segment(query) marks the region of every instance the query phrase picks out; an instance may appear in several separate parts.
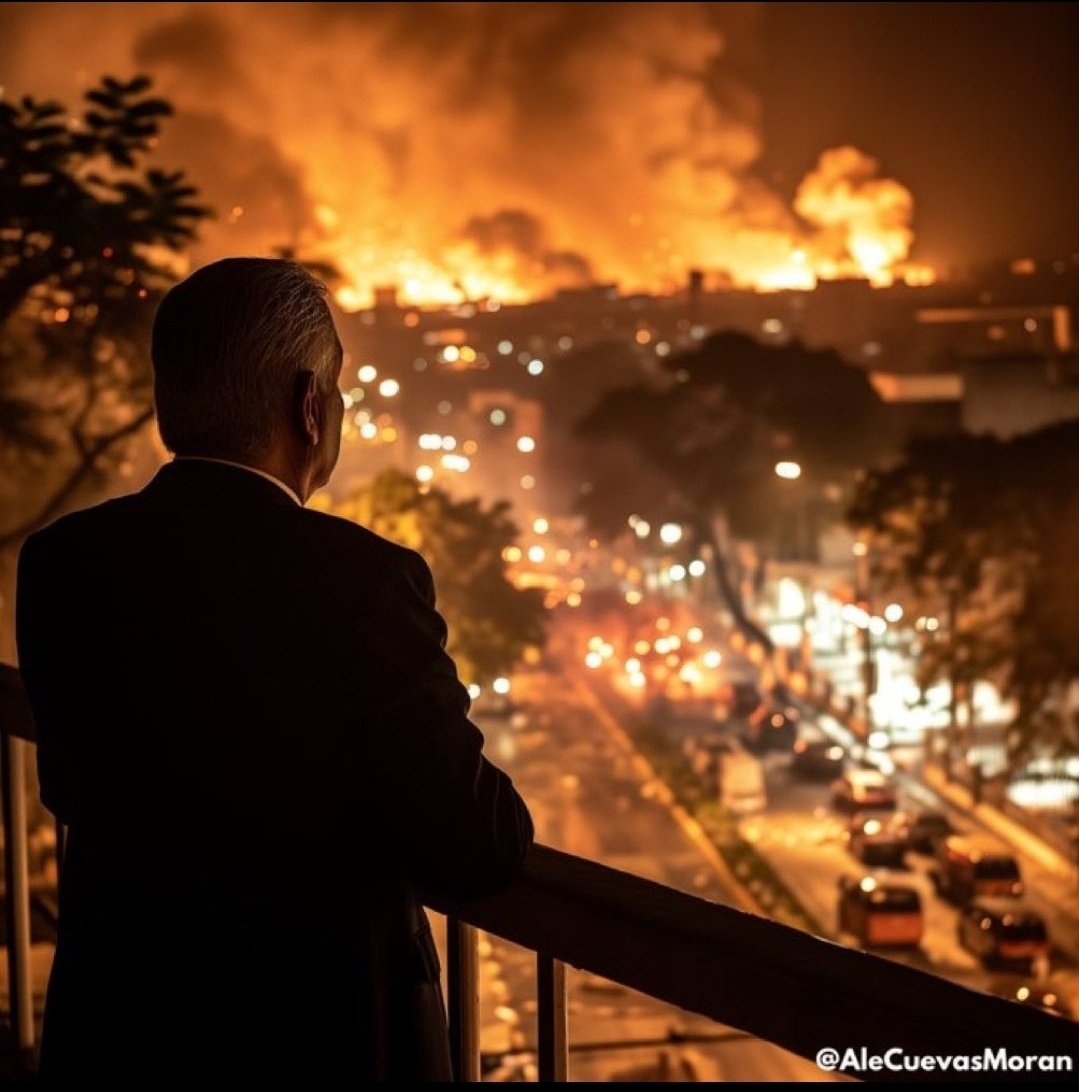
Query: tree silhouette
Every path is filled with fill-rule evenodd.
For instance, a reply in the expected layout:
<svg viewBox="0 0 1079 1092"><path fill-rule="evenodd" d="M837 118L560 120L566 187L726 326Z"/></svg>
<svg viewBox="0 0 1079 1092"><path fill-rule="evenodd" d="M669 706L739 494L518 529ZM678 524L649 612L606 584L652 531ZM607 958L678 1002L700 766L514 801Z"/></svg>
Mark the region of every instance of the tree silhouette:
<svg viewBox="0 0 1079 1092"><path fill-rule="evenodd" d="M641 382L606 394L578 425L579 434L621 452L612 459L597 458L593 487L581 504L593 525L608 531L623 528L630 513L642 514L654 524L660 519L679 521L688 529L692 544L709 552L718 591L739 629L770 651L771 641L747 614L732 556L735 540L750 540L767 553L788 528L791 490L821 490L826 482L838 489L852 483L854 471L873 462L887 446L884 410L865 374L847 364L834 352L811 351L796 341L781 347L765 346L742 334L728 332L709 337L699 348L665 361L666 382ZM798 462L803 476L796 484L776 477L775 468L779 461Z"/></svg>
<svg viewBox="0 0 1079 1092"><path fill-rule="evenodd" d="M1008 440L964 435L921 440L909 445L904 460L896 466L869 474L859 486L850 513L853 522L869 531L876 575L916 614L944 613L944 625L935 639L925 639L918 670L924 685L944 676L967 696L978 679L990 680L1017 703L1008 749L1017 760L1039 750L1065 754L1079 748L1079 716L1069 697L1079 673L1079 613L1074 608L1079 590L1075 559L1079 554L1079 499L1073 487L1079 471L1079 424L1069 422Z"/></svg>
<svg viewBox="0 0 1079 1092"><path fill-rule="evenodd" d="M0 501L0 547L12 546L63 510L82 487L111 472L128 441L152 419L150 370L145 347L154 304L178 273L177 258L208 210L195 203L196 191L181 174L147 166L163 119L172 112L166 100L150 95L151 80L141 75L127 82L108 77L86 94L82 114L69 118L62 104L30 98L0 102L0 452L5 489Z"/></svg>

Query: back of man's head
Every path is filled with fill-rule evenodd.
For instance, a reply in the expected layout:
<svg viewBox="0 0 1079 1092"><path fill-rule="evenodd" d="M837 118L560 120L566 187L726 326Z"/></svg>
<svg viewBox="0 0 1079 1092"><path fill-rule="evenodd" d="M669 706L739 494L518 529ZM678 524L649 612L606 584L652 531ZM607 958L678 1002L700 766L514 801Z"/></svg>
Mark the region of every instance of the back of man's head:
<svg viewBox="0 0 1079 1092"><path fill-rule="evenodd" d="M339 348L324 286L298 263L279 259L228 258L201 268L167 292L155 316L152 338L155 401L160 432L165 444L174 454L245 458L264 452L287 422L300 372L313 371L325 391L336 381Z"/></svg>

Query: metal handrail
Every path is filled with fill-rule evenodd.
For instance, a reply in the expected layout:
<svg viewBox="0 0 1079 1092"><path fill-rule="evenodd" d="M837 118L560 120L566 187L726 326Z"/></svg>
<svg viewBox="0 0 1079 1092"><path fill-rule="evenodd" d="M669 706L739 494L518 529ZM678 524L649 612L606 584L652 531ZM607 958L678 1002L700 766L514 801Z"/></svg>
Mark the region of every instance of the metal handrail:
<svg viewBox="0 0 1079 1092"><path fill-rule="evenodd" d="M1071 1021L975 991L911 967L842 946L740 910L718 904L539 845L530 854L521 877L503 892L474 903L441 902L433 908L502 938L750 1034L813 1061L823 1047L865 1047L872 1055L898 1046L911 1055L975 1055L1005 1047L1009 1054L1070 1055L1079 1065L1079 1027Z"/></svg>

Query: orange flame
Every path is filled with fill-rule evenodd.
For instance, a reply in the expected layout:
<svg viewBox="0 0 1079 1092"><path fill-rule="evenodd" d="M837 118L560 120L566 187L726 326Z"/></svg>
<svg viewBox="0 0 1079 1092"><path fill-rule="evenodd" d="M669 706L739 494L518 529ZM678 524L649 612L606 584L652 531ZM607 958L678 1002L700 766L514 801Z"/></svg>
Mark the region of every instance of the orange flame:
<svg viewBox="0 0 1079 1092"><path fill-rule="evenodd" d="M642 248L640 264L620 264L600 272L600 278L633 290L662 294L683 287L690 268L699 268L736 288L761 291L811 290L821 281L855 278L883 287L900 281L913 286L931 285L937 277L933 268L907 260L913 240L911 191L895 180L877 177L877 162L851 146L827 150L796 190L793 212L783 229L747 227L718 215L712 223L689 220L678 227L679 248L667 235ZM542 261L529 260L506 238L499 247L483 249L465 238L424 253L424 248L410 249L404 257L394 246L356 248L346 236L335 241L336 259L349 282L337 292L338 303L348 311L369 306L377 285L396 285L401 302L414 306L445 306L483 298L516 304L548 295L562 283ZM636 213L624 227L628 233L644 234L653 218Z"/></svg>
<svg viewBox="0 0 1079 1092"><path fill-rule="evenodd" d="M197 260L288 247L300 255L333 259L346 275L339 301L349 309L369 305L377 287L393 284L406 304L448 304L484 297L510 302L539 298L569 285L616 281L623 290L665 293L681 289L698 268L720 283L753 290L809 289L822 280L855 276L877 283L926 283L933 271L909 264L913 200L903 184L878 176L875 160L849 146L825 152L788 203L753 174L762 153L756 94L742 81L739 59L755 55L762 5L642 3L629 4L129 4L7 5L0 13L0 35L10 39L4 82L13 89L71 102L102 72L147 71L176 107L158 146L162 164L187 168L207 204L230 212L205 230Z"/></svg>

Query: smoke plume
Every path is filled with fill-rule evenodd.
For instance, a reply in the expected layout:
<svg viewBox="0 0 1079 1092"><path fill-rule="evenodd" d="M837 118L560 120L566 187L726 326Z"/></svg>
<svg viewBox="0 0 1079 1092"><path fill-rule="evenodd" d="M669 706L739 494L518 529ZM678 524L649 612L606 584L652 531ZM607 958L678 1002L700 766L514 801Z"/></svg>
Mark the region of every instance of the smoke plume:
<svg viewBox="0 0 1079 1092"><path fill-rule="evenodd" d="M397 283L405 300L452 302L464 295L522 299L594 277L639 290L670 291L696 267L757 288L810 284L817 276L864 275L887 280L909 250L911 201L902 185L876 178L873 160L852 148L829 151L803 183L792 207L752 175L761 152L756 95L739 76L741 50L753 44L760 5L680 3L9 4L0 8L0 82L13 94L55 95L70 103L105 72L121 76L146 71L179 111L161 138L164 163L186 168L220 216L205 233L198 259L288 246L302 254L332 258L347 275L341 301L360 306L377 284Z"/></svg>

